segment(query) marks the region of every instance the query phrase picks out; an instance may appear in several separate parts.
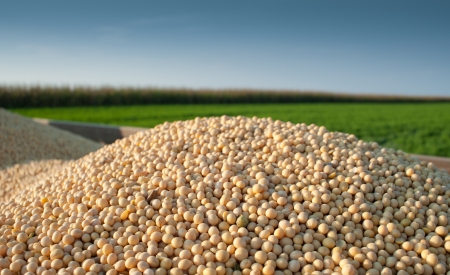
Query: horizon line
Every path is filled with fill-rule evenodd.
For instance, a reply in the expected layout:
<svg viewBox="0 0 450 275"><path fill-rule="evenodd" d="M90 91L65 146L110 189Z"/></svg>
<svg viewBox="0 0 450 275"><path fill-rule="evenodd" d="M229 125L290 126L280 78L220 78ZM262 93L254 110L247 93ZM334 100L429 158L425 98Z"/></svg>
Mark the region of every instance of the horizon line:
<svg viewBox="0 0 450 275"><path fill-rule="evenodd" d="M212 92L220 94L221 93L240 93L244 92L251 93L303 94L304 95L320 95L342 97L384 98L420 99L439 99L450 100L450 95L410 95L391 93L393 94L379 93L380 94L375 93L334 91L315 89L287 89L265 88L232 87L220 88L198 87L198 88L182 86L168 86L146 85L121 85L99 84L16 84L0 83L0 90L21 89L21 90L44 89L67 89L71 91L80 90L134 90L136 91L141 90L149 92L153 90L158 90L168 92L190 92L199 93Z"/></svg>

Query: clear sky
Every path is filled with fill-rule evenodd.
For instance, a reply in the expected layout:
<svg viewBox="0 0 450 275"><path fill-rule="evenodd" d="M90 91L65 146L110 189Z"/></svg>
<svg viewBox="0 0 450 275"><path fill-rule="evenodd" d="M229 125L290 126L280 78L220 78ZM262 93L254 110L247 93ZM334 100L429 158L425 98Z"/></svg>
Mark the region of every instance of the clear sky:
<svg viewBox="0 0 450 275"><path fill-rule="evenodd" d="M418 95L450 95L450 1L421 1L407 0L385 1L299 1L234 0L220 1L102 1L0 1L0 84L111 85L203 88L251 88L317 90L341 92Z"/></svg>

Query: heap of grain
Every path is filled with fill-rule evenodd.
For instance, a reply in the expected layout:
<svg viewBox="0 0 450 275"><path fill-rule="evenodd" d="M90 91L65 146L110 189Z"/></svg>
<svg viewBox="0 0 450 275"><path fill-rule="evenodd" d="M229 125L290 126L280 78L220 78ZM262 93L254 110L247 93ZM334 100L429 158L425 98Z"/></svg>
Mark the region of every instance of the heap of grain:
<svg viewBox="0 0 450 275"><path fill-rule="evenodd" d="M450 269L449 203L450 187L448 174L436 169L433 164L420 162L404 153L359 140L353 135L328 131L323 127L255 118L221 117L168 123L119 141L77 161L72 162L62 171L27 193L21 193L12 201L0 204L0 274L100 274L112 275L214 274L314 274L446 274Z"/></svg>
<svg viewBox="0 0 450 275"><path fill-rule="evenodd" d="M23 163L35 160L54 159L76 159L81 157L100 148L100 144L94 142L68 132L34 122L30 119L12 113L0 108L0 169L14 165L14 164Z"/></svg>
<svg viewBox="0 0 450 275"><path fill-rule="evenodd" d="M62 169L64 165L67 161L59 160L43 160L41 161L34 161L24 164L17 164L0 171L0 201L7 201L14 197L17 193L34 189L36 185L40 183L41 180L47 179L57 172Z"/></svg>

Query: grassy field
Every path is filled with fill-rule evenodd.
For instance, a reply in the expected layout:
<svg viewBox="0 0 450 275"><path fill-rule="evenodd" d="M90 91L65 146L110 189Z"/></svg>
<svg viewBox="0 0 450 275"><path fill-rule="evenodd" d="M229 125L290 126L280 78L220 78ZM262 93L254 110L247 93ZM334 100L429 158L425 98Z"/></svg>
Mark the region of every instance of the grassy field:
<svg viewBox="0 0 450 275"><path fill-rule="evenodd" d="M10 110L26 116L55 119L129 126L152 127L166 121L185 120L197 117L218 116L224 115L235 116L240 115L247 116L268 117L296 123L302 123L322 125L333 131L341 131L355 134L359 139L375 141L384 146L390 147L413 153L450 157L450 103L390 103L386 104L362 103L318 103L316 104L248 104L212 105L156 105L134 106L82 107L54 108L38 108L16 109Z"/></svg>

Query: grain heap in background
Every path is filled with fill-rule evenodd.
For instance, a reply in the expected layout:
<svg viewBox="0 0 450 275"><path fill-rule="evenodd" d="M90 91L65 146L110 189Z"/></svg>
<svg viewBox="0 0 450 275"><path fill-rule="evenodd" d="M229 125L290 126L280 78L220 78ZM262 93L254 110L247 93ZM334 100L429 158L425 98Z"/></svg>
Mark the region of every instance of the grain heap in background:
<svg viewBox="0 0 450 275"><path fill-rule="evenodd" d="M20 163L28 162L33 160L54 159L76 159L81 157L100 148L100 144L94 142L84 138L56 128L39 124L27 118L12 113L0 108L0 169Z"/></svg>
<svg viewBox="0 0 450 275"><path fill-rule="evenodd" d="M158 274L252 275L257 274L334 274L448 274L450 259L449 214L450 176L430 163L421 162L400 151L380 147L375 143L358 140L354 135L328 131L323 127L256 118L223 117L166 123L116 142L69 164L65 168L27 192L19 193L12 201L0 203L0 274L100 274L112 275L121 274L145 275Z"/></svg>

